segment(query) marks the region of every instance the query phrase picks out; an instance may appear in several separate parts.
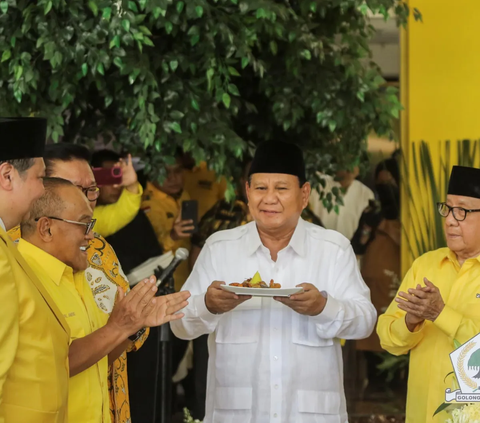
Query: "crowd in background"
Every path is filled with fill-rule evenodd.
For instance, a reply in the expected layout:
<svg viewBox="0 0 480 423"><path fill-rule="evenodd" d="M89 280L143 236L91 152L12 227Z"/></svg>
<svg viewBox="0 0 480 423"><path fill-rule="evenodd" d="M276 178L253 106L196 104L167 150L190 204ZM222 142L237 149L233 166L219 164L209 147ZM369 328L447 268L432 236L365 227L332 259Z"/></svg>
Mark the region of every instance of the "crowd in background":
<svg viewBox="0 0 480 423"><path fill-rule="evenodd" d="M148 180L137 161L138 180L142 183L137 202L128 200L133 196L127 186L100 186L97 211L117 205L119 212L110 220L115 229L100 227L100 232L114 248L125 274L148 259L182 247L190 251L189 260L181 264L175 273L175 289L179 291L187 278L207 238L218 231L236 227L251 222L245 192L245 185L250 159L243 161L244 175L236 184L236 200L229 202L225 199L226 179L209 170L206 162L197 165L189 155L179 151L175 165L167 166L167 176L163 183ZM337 230L350 240L359 261L363 277L371 290L372 300L379 314L385 311L396 290L395 282L400 274L399 168L395 157L380 162L374 170L374 186L370 188L360 181L358 168L338 172L335 177L323 175L328 190L338 186L342 191L344 204L336 211L328 210L317 191L312 191L309 207L304 210L302 217L306 220L327 228ZM193 417L201 420L205 413L205 403L208 353L207 334L189 342L174 338L173 347L173 374L175 372L174 411L186 406L191 412ZM130 405L133 421L147 421L151 416L151 407L145 401L155 402L145 378L154 357L147 344L157 342L152 338L143 348L128 354L128 377L130 388ZM367 367L364 383L375 383L378 375L376 352L382 351L378 337L375 331L369 338L356 342L356 349L361 352L361 364ZM92 153L89 159L93 168L111 168L115 166L125 166L121 155L111 150L100 150ZM193 199L198 202L198 228L193 234L190 221L181 220L182 202ZM88 152L82 147L71 145L71 154L82 156Z"/></svg>

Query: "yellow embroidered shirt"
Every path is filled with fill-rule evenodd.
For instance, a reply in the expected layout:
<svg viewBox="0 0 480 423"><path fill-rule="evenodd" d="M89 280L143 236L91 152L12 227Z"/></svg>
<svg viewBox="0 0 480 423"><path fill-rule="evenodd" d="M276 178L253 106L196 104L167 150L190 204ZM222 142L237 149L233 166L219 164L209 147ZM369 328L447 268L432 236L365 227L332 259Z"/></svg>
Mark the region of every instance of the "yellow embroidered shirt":
<svg viewBox="0 0 480 423"><path fill-rule="evenodd" d="M227 183L225 177L218 180L216 173L212 170L208 169L206 162L202 162L191 170L186 169L184 172L184 177L185 183L184 188L188 193L191 199L198 201L198 220L200 220L205 214L210 209L220 200L224 198Z"/></svg>
<svg viewBox="0 0 480 423"><path fill-rule="evenodd" d="M124 188L117 203L102 206L100 205L95 207L93 218L98 219L94 230L103 237L107 237L117 232L131 222L137 214L140 208L142 197L143 189L139 183L139 194L134 194Z"/></svg>
<svg viewBox="0 0 480 423"><path fill-rule="evenodd" d="M184 190L178 200L157 189L153 184L148 183L145 192L141 208L145 212L153 227L158 240L165 252L171 251L175 252L175 250L181 247L186 248L190 250L191 243L189 238L175 241L171 238L170 233L176 219L181 211L181 203L186 200L190 199L189 194ZM185 261L179 265L174 275L175 283L175 289L179 291L188 277L189 273L188 263Z"/></svg>
<svg viewBox="0 0 480 423"><path fill-rule="evenodd" d="M74 274L72 269L54 257L21 238L18 245L18 249L38 277L65 317L70 328L71 333L70 337L72 342L88 335L105 325L108 319L107 315L99 310L82 272ZM68 423L111 423L111 418L109 408L109 400L107 380L108 370L108 357L104 356L99 362L82 372L69 378Z"/></svg>
<svg viewBox="0 0 480 423"><path fill-rule="evenodd" d="M407 329L405 321L405 312L399 309L393 300L386 312L379 319L377 330L383 348L395 355L410 353L410 361L407 400L406 423L443 422L448 418L444 411L432 417L438 406L445 401L445 389L454 387L451 375L444 383L445 378L453 369L449 355L454 349L454 338L462 344L480 332L480 257L467 260L461 267L454 253L446 247L426 254L417 259L405 277L399 290L405 292L418 284L425 286L423 281L425 277L438 287L445 303L445 308L434 322L427 321L412 333Z"/></svg>

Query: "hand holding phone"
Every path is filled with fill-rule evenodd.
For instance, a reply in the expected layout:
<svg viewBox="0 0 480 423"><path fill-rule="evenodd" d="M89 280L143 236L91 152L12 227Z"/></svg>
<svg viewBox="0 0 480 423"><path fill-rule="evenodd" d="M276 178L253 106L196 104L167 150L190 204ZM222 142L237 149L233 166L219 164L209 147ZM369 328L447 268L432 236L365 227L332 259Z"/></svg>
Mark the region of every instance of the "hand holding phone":
<svg viewBox="0 0 480 423"><path fill-rule="evenodd" d="M173 240L177 240L191 237L192 233L196 231L198 227L197 220L198 222L198 205L197 201L193 200L190 200L182 202L182 208L181 212L177 218L172 229L171 233L171 237Z"/></svg>
<svg viewBox="0 0 480 423"><path fill-rule="evenodd" d="M93 168L93 172L96 183L98 187L109 185L118 185L122 184L123 174L122 168L118 167L113 167L111 168Z"/></svg>

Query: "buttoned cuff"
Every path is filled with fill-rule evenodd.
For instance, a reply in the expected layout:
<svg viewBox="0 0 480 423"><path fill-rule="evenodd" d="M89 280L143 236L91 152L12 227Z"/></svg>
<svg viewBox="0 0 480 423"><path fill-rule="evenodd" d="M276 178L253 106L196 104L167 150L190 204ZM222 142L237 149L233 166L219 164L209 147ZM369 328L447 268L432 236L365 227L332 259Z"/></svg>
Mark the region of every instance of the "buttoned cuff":
<svg viewBox="0 0 480 423"><path fill-rule="evenodd" d="M423 330L425 326L425 322L421 323L422 324L416 326L414 332L410 332L407 326L404 315L404 318L399 318L394 320L391 326L392 337L397 338L393 340L397 344L404 344L407 342L408 344L415 343L419 342L424 335Z"/></svg>
<svg viewBox="0 0 480 423"><path fill-rule="evenodd" d="M463 316L458 312L446 305L442 311L433 323L447 335L454 338L461 323Z"/></svg>
<svg viewBox="0 0 480 423"><path fill-rule="evenodd" d="M318 315L313 317L315 323L323 324L324 323L329 323L337 319L338 314L341 310L341 305L339 301L338 301L330 295L326 294L326 304L322 312Z"/></svg>

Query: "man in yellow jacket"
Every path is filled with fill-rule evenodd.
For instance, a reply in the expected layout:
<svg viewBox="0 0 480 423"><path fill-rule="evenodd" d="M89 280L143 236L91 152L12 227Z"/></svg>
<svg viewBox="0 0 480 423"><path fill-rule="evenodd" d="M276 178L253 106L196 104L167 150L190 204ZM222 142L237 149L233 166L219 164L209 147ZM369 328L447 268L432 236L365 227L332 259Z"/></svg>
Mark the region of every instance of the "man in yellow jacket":
<svg viewBox="0 0 480 423"><path fill-rule="evenodd" d="M0 118L0 300L0 423L67 423L68 371L68 353L70 333L64 317L36 276L7 235L6 231L19 224L34 200L41 196L44 190L42 180L45 173L45 166L42 158L46 135L46 121L38 118Z"/></svg>
<svg viewBox="0 0 480 423"><path fill-rule="evenodd" d="M406 418L406 423L444 422L447 418L445 411L433 416L438 407L445 401L445 390L453 387L452 376L446 377L453 370L449 355L456 347L454 340L462 344L480 332L480 169L455 166L451 175L446 202L438 204L438 211L445 219L444 228L448 247L427 253L416 260L403 281L397 296L385 313L379 319L377 330L383 348L395 355L410 353L410 358Z"/></svg>

